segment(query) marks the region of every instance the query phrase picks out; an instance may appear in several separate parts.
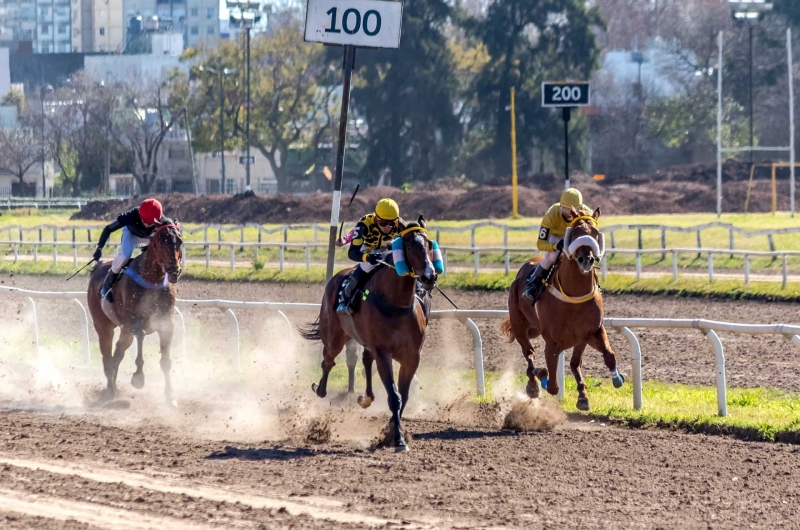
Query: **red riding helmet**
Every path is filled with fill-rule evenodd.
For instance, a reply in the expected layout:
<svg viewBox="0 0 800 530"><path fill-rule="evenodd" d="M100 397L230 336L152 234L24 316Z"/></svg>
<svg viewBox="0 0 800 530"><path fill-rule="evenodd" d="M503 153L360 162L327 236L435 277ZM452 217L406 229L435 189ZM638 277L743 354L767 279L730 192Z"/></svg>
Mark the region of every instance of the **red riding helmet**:
<svg viewBox="0 0 800 530"><path fill-rule="evenodd" d="M143 222L147 224L154 224L161 219L163 213L163 209L161 204L158 200L150 198L143 201L139 209L140 216Z"/></svg>

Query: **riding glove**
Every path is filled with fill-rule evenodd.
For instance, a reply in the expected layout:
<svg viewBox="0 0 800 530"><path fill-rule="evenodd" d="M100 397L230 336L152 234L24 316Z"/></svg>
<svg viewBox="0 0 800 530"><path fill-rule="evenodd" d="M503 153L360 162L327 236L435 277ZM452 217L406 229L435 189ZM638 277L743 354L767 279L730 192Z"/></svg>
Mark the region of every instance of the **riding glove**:
<svg viewBox="0 0 800 530"><path fill-rule="evenodd" d="M102 249L98 247L95 251L93 255L94 262L95 261L99 261L102 255Z"/></svg>
<svg viewBox="0 0 800 530"><path fill-rule="evenodd" d="M556 250L563 250L564 243L563 240L560 240L556 245Z"/></svg>
<svg viewBox="0 0 800 530"><path fill-rule="evenodd" d="M381 258L380 254L376 253L370 253L367 257L366 261L370 264L373 265L378 265L378 264L381 259Z"/></svg>

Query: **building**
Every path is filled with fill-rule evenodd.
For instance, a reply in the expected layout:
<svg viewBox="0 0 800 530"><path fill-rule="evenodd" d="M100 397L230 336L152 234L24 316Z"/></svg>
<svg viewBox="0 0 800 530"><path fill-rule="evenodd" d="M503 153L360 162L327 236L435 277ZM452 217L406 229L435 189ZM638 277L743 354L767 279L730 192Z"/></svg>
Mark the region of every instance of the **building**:
<svg viewBox="0 0 800 530"><path fill-rule="evenodd" d="M222 160L218 153L201 153L195 155L195 164L201 191L206 194L219 193L221 185L221 174ZM254 160L251 170L251 188L258 194L272 194L277 193L277 181L267 159L257 150L251 148L251 156ZM241 163L244 159L245 153L240 151L225 152L225 159L226 193L235 194L245 191L246 185L246 167Z"/></svg>
<svg viewBox="0 0 800 530"><path fill-rule="evenodd" d="M84 66L85 70L101 81L107 82L133 80L145 80L164 79L171 70L177 68L188 72L188 66L180 61L179 57L164 55L99 55L85 57Z"/></svg>
<svg viewBox="0 0 800 530"><path fill-rule="evenodd" d="M136 35L140 33L170 31L183 35L184 47L196 47L205 42L214 43L220 38L219 4L218 0L123 0L124 22L124 41L129 44L135 41Z"/></svg>
<svg viewBox="0 0 800 530"><path fill-rule="evenodd" d="M124 33L123 0L73 0L73 6L80 5L80 9L73 9L73 36L72 43L74 51L88 53L101 52L121 53L124 49Z"/></svg>

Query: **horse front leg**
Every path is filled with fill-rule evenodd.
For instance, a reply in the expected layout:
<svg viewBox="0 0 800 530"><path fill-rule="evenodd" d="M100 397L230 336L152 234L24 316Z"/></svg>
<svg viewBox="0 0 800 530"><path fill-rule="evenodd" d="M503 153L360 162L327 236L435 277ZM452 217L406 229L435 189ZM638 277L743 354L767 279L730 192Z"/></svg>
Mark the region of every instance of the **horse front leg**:
<svg viewBox="0 0 800 530"><path fill-rule="evenodd" d="M610 371L610 377L615 388L619 388L623 386L624 382L624 376L618 370L616 355L611 348L604 327L601 325L599 329L595 332L593 336L589 338L588 343L591 346L603 355L604 362Z"/></svg>
<svg viewBox="0 0 800 530"><path fill-rule="evenodd" d="M177 403L173 398L173 389L171 381L171 361L170 350L174 331L174 327L171 321L162 325L158 332L160 343L160 351L161 355L160 364L164 376L165 386L165 401L169 407L177 408Z"/></svg>
<svg viewBox="0 0 800 530"><path fill-rule="evenodd" d="M115 347L114 355L110 360L110 364L109 368L106 372L108 382L107 391L111 399L117 396L117 392L116 383L119 367L124 357L125 353L132 343L134 338L133 334L122 329L120 335Z"/></svg>
<svg viewBox="0 0 800 530"><path fill-rule="evenodd" d="M94 325L99 339L99 345L102 357L104 373L107 379L107 387L100 397L100 401L106 401L114 399L114 387L112 383L114 373L112 353L114 332L114 326L102 326Z"/></svg>
<svg viewBox="0 0 800 530"><path fill-rule="evenodd" d="M420 362L419 351L412 357L412 359L402 362L399 372L399 390L402 403L399 416L401 420L404 411L409 401L409 395L410 387Z"/></svg>
<svg viewBox="0 0 800 530"><path fill-rule="evenodd" d="M557 372L559 357L561 353L561 350L559 346L553 343L546 341L545 348L545 360L549 374L556 374ZM552 395L557 395L559 391L558 381L556 377L551 377L547 379L546 391Z"/></svg>
<svg viewBox="0 0 800 530"><path fill-rule="evenodd" d="M396 452L401 452L408 451L408 447L402 433L400 418L401 412L403 405L402 399L394 380L394 376L392 366L392 356L390 352L379 348L376 353L375 358L379 375L383 383L387 393L389 407L392 415L389 426Z"/></svg>
<svg viewBox="0 0 800 530"><path fill-rule="evenodd" d="M578 398L576 406L578 410L585 411L591 410L590 409L588 397L586 390L586 385L582 373L582 356L588 343L583 343L574 347L570 363L570 367L577 384L578 394Z"/></svg>
<svg viewBox="0 0 800 530"><path fill-rule="evenodd" d="M374 356L373 352L365 347L362 354L362 361L364 368L366 383L365 395L360 395L357 401L360 406L365 409L371 406L375 398L373 390L373 374L372 369Z"/></svg>
<svg viewBox="0 0 800 530"><path fill-rule="evenodd" d="M137 348L137 356L135 361L136 369L131 379L131 383L134 388L139 389L143 388L145 384L145 380L143 370L144 361L143 360L143 350L144 334L137 334L136 336Z"/></svg>

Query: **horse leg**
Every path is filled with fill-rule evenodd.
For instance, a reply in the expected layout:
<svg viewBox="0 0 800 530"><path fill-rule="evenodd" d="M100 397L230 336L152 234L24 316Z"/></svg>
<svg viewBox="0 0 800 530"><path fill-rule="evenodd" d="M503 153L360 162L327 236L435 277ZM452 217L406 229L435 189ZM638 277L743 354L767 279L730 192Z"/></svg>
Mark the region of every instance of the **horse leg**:
<svg viewBox="0 0 800 530"><path fill-rule="evenodd" d="M114 354L110 364L111 372L108 382L108 391L111 396L116 396L116 383L119 367L124 357L125 353L132 343L134 338L133 334L123 330L122 329L120 335L116 344Z"/></svg>
<svg viewBox="0 0 800 530"><path fill-rule="evenodd" d="M176 408L177 404L173 397L173 390L171 380L171 360L170 351L174 328L171 321L162 326L158 331L160 342L160 351L161 355L160 364L164 376L165 386L165 400L168 406Z"/></svg>
<svg viewBox="0 0 800 530"><path fill-rule="evenodd" d="M345 344L346 354L346 362L348 370L348 394L354 394L355 390L356 369L358 360L358 347L356 342L351 339Z"/></svg>
<svg viewBox="0 0 800 530"><path fill-rule="evenodd" d="M587 411L590 409L588 397L586 391L586 385L581 371L582 361L582 356L586 347L587 343L583 343L574 347L570 363L570 367L577 384L578 394L577 409L583 411Z"/></svg>
<svg viewBox="0 0 800 530"><path fill-rule="evenodd" d="M561 351L559 347L554 343L546 342L545 347L545 359L548 371L551 375L557 373L558 362ZM557 395L559 391L558 381L556 377L552 377L547 380L546 390L552 395Z"/></svg>
<svg viewBox="0 0 800 530"><path fill-rule="evenodd" d="M402 402L400 394L394 380L391 353L382 349L378 349L376 353L375 358L379 375L383 383L387 393L389 406L392 416L390 422L390 429L392 429L393 440L396 452L403 452L409 450L401 430L400 415L402 407Z"/></svg>
<svg viewBox="0 0 800 530"><path fill-rule="evenodd" d="M114 397L114 386L112 382L114 373L112 353L114 330L113 326L104 327L100 327L96 325L95 328L99 338L99 345L102 356L104 372L107 379L107 387L101 396L101 400L112 400Z"/></svg>
<svg viewBox="0 0 800 530"><path fill-rule="evenodd" d="M402 403L399 416L402 420L402 415L409 400L409 390L420 361L418 353L414 358L406 362L402 363L399 372L398 383Z"/></svg>
<svg viewBox="0 0 800 530"><path fill-rule="evenodd" d="M321 365L323 372L319 384L316 383L312 383L312 389L318 397L323 398L327 395L327 385L329 374L332 369L335 365L335 358L341 349L341 347L333 354L332 349L325 345L323 349L323 359Z"/></svg>
<svg viewBox="0 0 800 530"><path fill-rule="evenodd" d="M610 346L604 326L601 326L588 341L591 346L603 355L604 361L610 372L610 377L615 388L619 388L623 386L624 382L624 376L618 370L616 356Z"/></svg>
<svg viewBox="0 0 800 530"><path fill-rule="evenodd" d="M374 357L373 352L366 348L363 349L362 360L365 372L366 386L365 395L358 396L358 403L361 407L366 409L371 405L375 398L372 382L372 370Z"/></svg>
<svg viewBox="0 0 800 530"><path fill-rule="evenodd" d="M531 398L538 398L540 393L539 384L537 380L537 372L532 361L535 356L535 350L530 340L529 333L531 329L524 316L516 310L510 317L511 331L514 337L522 349L522 354L527 364L527 368L526 373L528 377L528 382L526 386L526 394ZM545 376L542 380L542 388L546 387L547 381L545 372Z"/></svg>
<svg viewBox="0 0 800 530"><path fill-rule="evenodd" d="M143 358L143 346L144 336L140 334L136 334L137 350L137 356L135 362L136 370L131 379L131 383L134 388L139 389L143 388L145 383L143 368L144 363Z"/></svg>

